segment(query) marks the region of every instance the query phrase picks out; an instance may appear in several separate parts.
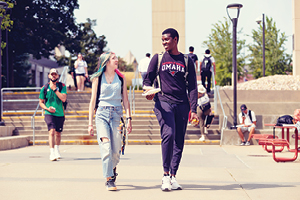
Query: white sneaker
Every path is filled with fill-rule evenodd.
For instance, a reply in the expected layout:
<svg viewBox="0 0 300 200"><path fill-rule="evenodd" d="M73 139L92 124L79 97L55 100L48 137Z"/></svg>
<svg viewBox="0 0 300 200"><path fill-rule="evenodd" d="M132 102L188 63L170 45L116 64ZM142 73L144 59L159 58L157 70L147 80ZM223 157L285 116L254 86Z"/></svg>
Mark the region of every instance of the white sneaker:
<svg viewBox="0 0 300 200"><path fill-rule="evenodd" d="M50 158L49 156L50 161L56 161L57 159L53 150L51 153L50 151Z"/></svg>
<svg viewBox="0 0 300 200"><path fill-rule="evenodd" d="M178 183L175 177L172 176L171 181L172 190L182 190L182 188Z"/></svg>
<svg viewBox="0 0 300 200"><path fill-rule="evenodd" d="M207 134L208 134L207 127L204 127L204 133Z"/></svg>
<svg viewBox="0 0 300 200"><path fill-rule="evenodd" d="M203 133L202 136L198 139L201 141L205 141L205 137Z"/></svg>
<svg viewBox="0 0 300 200"><path fill-rule="evenodd" d="M58 149L56 149L54 154L55 154L56 159L61 159L61 155Z"/></svg>
<svg viewBox="0 0 300 200"><path fill-rule="evenodd" d="M163 176L162 180L162 184L161 189L163 191L170 191L171 189L171 181L170 176Z"/></svg>
<svg viewBox="0 0 300 200"><path fill-rule="evenodd" d="M61 159L60 150L59 152L59 147L60 146L56 145L54 147L54 152L56 159Z"/></svg>

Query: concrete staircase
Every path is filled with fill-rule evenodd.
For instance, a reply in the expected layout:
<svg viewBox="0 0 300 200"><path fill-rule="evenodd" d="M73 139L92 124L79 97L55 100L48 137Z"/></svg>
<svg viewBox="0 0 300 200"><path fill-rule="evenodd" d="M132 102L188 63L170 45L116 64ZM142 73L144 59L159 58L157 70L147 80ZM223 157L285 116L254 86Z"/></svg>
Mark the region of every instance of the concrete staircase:
<svg viewBox="0 0 300 200"><path fill-rule="evenodd" d="M89 136L87 131L88 123L88 109L91 93L90 91L78 92L68 91L68 106L65 112L66 118L62 135L62 144L97 144L96 136ZM6 127L15 127L14 135L19 136L24 136L29 138L29 144L33 144L33 131L31 123L31 117L37 106L38 101L33 101L39 98L39 92L23 92L21 93L12 93L3 95L4 99L31 99L32 101L12 103L4 102L3 107L5 112L3 118ZM132 133L128 135L128 144L160 144L160 127L153 112L154 102L146 100L141 94L141 90L135 93L135 108L132 121L133 127ZM203 142L199 141L200 135L199 127L188 126L186 137L186 144L220 144L219 118L216 116L211 127L208 130L207 140ZM39 144L44 145L48 144L48 134L47 127L44 121L41 110L39 110L35 119L35 144Z"/></svg>

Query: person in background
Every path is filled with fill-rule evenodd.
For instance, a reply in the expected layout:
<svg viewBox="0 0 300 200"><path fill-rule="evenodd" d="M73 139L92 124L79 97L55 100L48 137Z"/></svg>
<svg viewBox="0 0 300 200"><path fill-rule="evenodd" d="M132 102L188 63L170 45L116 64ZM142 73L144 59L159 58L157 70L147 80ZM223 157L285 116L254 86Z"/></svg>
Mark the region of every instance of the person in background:
<svg viewBox="0 0 300 200"><path fill-rule="evenodd" d="M43 87L40 91L39 98L39 104L41 108L45 110L44 119L47 125L49 134L50 157L50 161L54 161L61 158L59 150L59 146L61 141L61 132L63 131L63 127L65 119L63 104L67 99L67 90L65 85L61 83L62 85L62 91L59 90L58 82L59 76L58 71L54 68L52 68L49 73L48 77L50 81L47 88ZM46 95L45 94L45 89L47 90Z"/></svg>
<svg viewBox="0 0 300 200"><path fill-rule="evenodd" d="M206 90L202 84L201 84L199 85L198 86L198 100L197 113L199 120L200 132L201 136L199 140L201 141L205 141L205 135L207 132L207 130L204 123L206 118L211 112L211 106L208 95L206 94Z"/></svg>
<svg viewBox="0 0 300 200"><path fill-rule="evenodd" d="M87 64L83 57L81 53L79 53L77 57L77 59L74 64L75 71L76 75L76 79L78 91L84 91L84 83L86 78L88 78Z"/></svg>
<svg viewBox="0 0 300 200"><path fill-rule="evenodd" d="M122 136L119 127L121 118L123 115L122 101L125 109L127 124L127 131L128 135L132 131L131 119L132 121L128 98L126 80L123 74L118 71L118 58L113 52L106 52L100 55L98 66L98 71L93 74L91 78L92 82L92 92L89 107L89 119L88 132L92 137L94 133L93 124L94 111L96 107L95 119L97 134L97 138L100 148L102 161L103 175L106 179L106 183L105 183L107 190L116 192L117 188L115 184L117 174L116 171L116 167L120 160L120 156L122 144ZM99 99L99 103L97 103Z"/></svg>
<svg viewBox="0 0 300 200"><path fill-rule="evenodd" d="M189 54L187 54L193 61L195 65L195 70L197 74L198 68L198 59L197 55L192 52L194 52L194 48L195 47L191 46L189 48Z"/></svg>
<svg viewBox="0 0 300 200"><path fill-rule="evenodd" d="M240 108L241 109L241 113L239 113L239 120L241 125L238 128L237 126L237 131L241 140L242 141L240 145L243 146L249 146L252 135L255 131L256 125L256 117L254 111L250 110L248 110L246 105L244 104L242 104ZM248 131L249 132L249 136L247 141L245 141L244 133Z"/></svg>
<svg viewBox="0 0 300 200"><path fill-rule="evenodd" d="M200 61L200 69L202 85L206 88L207 93L210 94L211 88L212 66L213 66L214 75L216 75L216 70L215 59L211 56L210 51L208 48L205 52L204 57L202 61L201 63ZM207 81L207 85L206 87L205 81Z"/></svg>
<svg viewBox="0 0 300 200"><path fill-rule="evenodd" d="M150 58L151 54L149 53L147 53L145 58L141 59L139 65L138 64L138 69L141 75L143 80L144 80L147 73L148 67L150 62Z"/></svg>
<svg viewBox="0 0 300 200"><path fill-rule="evenodd" d="M161 143L163 166L163 175L161 189L162 191L179 190L183 189L178 183L176 177L177 172L181 159L184 146L185 135L187 126L189 112L191 107L191 119L198 118L196 113L197 105L197 86L195 68L192 59L178 51L179 34L174 28L168 28L162 32L162 44L165 50L163 54L152 56L146 76L143 82L145 93L151 90L154 81L157 77L157 71L159 75L161 92L154 94L146 95L147 100L151 100L154 98L155 103L154 112L160 125L161 139L162 139ZM159 62L159 56L161 56L161 60ZM189 74L185 76L187 72Z"/></svg>

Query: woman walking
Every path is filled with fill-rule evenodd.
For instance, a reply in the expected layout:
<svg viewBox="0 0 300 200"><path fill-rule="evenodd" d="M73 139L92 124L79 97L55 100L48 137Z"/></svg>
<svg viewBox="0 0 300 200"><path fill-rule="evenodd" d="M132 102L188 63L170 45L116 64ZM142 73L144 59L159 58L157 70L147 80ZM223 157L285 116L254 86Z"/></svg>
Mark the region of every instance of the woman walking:
<svg viewBox="0 0 300 200"><path fill-rule="evenodd" d="M84 83L86 78L88 78L87 64L83 57L81 53L79 53L77 57L77 59L74 64L75 71L76 77L76 79L78 91L83 91L84 89Z"/></svg>
<svg viewBox="0 0 300 200"><path fill-rule="evenodd" d="M123 114L123 111L121 103L123 100L123 105L125 109L127 122L127 131L128 135L132 131L130 107L128 99L126 81L124 76L118 70L118 59L114 53L110 52L106 52L100 55L98 66L98 71L93 74L91 78L92 82L92 91L89 109L89 120L88 131L91 136L94 132L93 125L93 121L94 109L95 111L95 119L98 143L100 147L103 171L103 176L107 179L105 184L108 191L116 191L117 189L115 185L116 177L117 176L116 169L117 164L119 163L122 144L122 136L120 133L120 120Z"/></svg>

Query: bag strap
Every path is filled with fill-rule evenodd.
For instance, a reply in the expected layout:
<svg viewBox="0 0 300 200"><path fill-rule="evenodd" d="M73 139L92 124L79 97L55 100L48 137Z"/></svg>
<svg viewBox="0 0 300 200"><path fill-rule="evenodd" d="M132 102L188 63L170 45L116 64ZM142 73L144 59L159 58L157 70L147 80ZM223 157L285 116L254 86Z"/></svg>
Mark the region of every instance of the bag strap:
<svg viewBox="0 0 300 200"><path fill-rule="evenodd" d="M156 75L158 84L158 87L161 89L161 80L159 74L160 67L162 59L162 58L164 54L162 51L159 55L158 53L158 62ZM162 96L164 93L162 91L163 90L161 90Z"/></svg>
<svg viewBox="0 0 300 200"><path fill-rule="evenodd" d="M101 93L101 85L102 77L103 73L98 77L98 81L97 92L96 99L95 110L97 110L99 102L100 102L99 98ZM115 70L116 74L117 72L118 77L121 82L121 96L123 99L123 92L124 80L124 76L119 70ZM123 100L122 98L121 103Z"/></svg>
<svg viewBox="0 0 300 200"><path fill-rule="evenodd" d="M161 90L161 82L159 74L160 67L161 63L164 53L163 52L159 54L158 55L158 62L156 74L157 78L158 85ZM184 56L185 65L186 69L184 77L186 82L187 82L188 70L188 62L189 56L185 54L183 54ZM162 89L161 91L162 95L163 95Z"/></svg>
<svg viewBox="0 0 300 200"><path fill-rule="evenodd" d="M49 83L46 83L44 86L44 91L45 105L47 101L47 97L45 96L47 96L47 92L49 85Z"/></svg>

